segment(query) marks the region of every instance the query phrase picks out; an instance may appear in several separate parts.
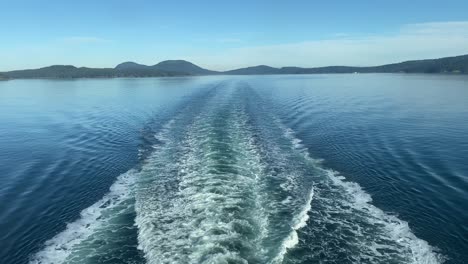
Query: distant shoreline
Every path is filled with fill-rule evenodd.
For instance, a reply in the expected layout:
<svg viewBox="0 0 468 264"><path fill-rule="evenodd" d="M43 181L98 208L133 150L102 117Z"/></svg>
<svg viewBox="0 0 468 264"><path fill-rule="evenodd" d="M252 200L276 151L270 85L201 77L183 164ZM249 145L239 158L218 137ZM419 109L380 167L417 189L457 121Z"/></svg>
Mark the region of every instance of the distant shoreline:
<svg viewBox="0 0 468 264"><path fill-rule="evenodd" d="M94 80L124 79L140 79L163 78L199 77L216 76L285 76L314 75L359 75L380 74L403 75L433 75L444 76L442 75L451 76L467 76L468 73L452 73L448 72L436 73L412 72L365 72L363 73L299 73L283 74L279 73L263 74L227 74L205 75L188 75L166 76L125 76L103 77L45 77L23 78L6 78L0 79L0 82L4 81L23 80L87 80L85 79Z"/></svg>
<svg viewBox="0 0 468 264"><path fill-rule="evenodd" d="M262 65L237 69L223 72L210 70L202 68L190 62L182 60L172 60L164 61L152 66L144 65L132 62L125 62L118 65L114 68L97 68L77 67L69 65L55 65L37 69L19 70L4 72L0 72L0 80L21 79L77 79L88 78L92 79L125 78L166 77L196 76L219 75L286 75L315 74L349 74L378 73L433 74L461 75L468 74L468 55L463 55L459 56L434 59L417 60L376 66L363 67L345 66L333 66L309 68L295 67L286 67L278 68Z"/></svg>
<svg viewBox="0 0 468 264"><path fill-rule="evenodd" d="M192 75L170 76L158 76L136 77L71 77L66 78L56 77L49 77L27 78L16 78L0 79L0 82L4 82L16 80L48 80L52 81L69 80L99 80L122 79L133 79L170 78L198 77L219 76L282 76L319 75L354 75L354 73L303 73L299 74L228 74L206 75ZM422 73L414 72L410 73L400 72L369 72L365 73L357 73L356 75L363 75L378 74L399 75L403 75L414 76L418 75L435 76L468 76L468 73Z"/></svg>

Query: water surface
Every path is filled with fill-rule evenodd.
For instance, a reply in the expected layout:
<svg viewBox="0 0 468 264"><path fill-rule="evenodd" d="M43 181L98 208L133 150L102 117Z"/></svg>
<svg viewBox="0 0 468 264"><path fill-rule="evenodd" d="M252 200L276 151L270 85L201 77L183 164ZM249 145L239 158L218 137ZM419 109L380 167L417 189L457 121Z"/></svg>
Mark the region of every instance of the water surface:
<svg viewBox="0 0 468 264"><path fill-rule="evenodd" d="M464 76L367 74L363 75L326 75L168 78L86 80L15 80L0 83L0 257L4 263L439 263L463 263L468 257L468 162L468 78Z"/></svg>

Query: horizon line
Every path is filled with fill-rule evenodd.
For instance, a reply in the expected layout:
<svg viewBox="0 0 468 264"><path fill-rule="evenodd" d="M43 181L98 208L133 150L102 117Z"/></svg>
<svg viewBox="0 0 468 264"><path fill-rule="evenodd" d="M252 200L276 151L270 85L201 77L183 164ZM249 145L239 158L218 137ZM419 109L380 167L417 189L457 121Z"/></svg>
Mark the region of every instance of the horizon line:
<svg viewBox="0 0 468 264"><path fill-rule="evenodd" d="M163 60L155 64L151 65L143 64L133 61L125 61L118 64L113 67L96 67L80 66L76 66L72 64L53 64L46 66L35 68L30 68L0 71L0 73L6 73L16 71L36 70L56 66L71 66L77 68L102 69L115 69L119 65L125 63L133 63L149 67L156 65L162 62L171 61L183 61L188 62L197 66L204 69L220 73L225 72L241 69L256 67L264 66L273 68L278 69L293 67L307 69L312 69L332 67L353 67L357 68L376 67L388 65L408 62L415 61L434 60L448 58L460 57L464 56L468 56L468 52L467 54L454 55L434 58L426 58L406 60L402 60L394 62L387 63L375 65L355 66L357 65L337 65L317 66L313 66L309 67L305 66L292 66L294 65L286 66L276 67L265 64L258 64L251 66L236 68L228 70L213 70L203 67L198 64L186 59L175 59Z"/></svg>

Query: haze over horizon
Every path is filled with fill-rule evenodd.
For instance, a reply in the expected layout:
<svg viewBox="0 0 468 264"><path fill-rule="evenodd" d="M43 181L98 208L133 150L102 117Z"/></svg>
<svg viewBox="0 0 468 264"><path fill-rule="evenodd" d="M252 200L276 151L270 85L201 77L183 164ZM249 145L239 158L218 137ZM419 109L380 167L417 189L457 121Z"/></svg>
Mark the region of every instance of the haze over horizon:
<svg viewBox="0 0 468 264"><path fill-rule="evenodd" d="M334 65L370 66L416 59L435 58L468 54L468 1L437 2L433 1L398 1L378 3L367 1L340 3L312 3L308 1L298 1L294 4L272 1L221 3L214 1L197 2L181 1L176 3L143 1L86 1L74 2L54 0L42 3L34 1L18 1L4 5L0 23L9 27L3 30L0 45L0 71L42 67L57 64L93 67L113 67L122 62L129 61L150 65L169 59L183 59L212 70L226 70L263 64L276 67L288 66L315 67Z"/></svg>

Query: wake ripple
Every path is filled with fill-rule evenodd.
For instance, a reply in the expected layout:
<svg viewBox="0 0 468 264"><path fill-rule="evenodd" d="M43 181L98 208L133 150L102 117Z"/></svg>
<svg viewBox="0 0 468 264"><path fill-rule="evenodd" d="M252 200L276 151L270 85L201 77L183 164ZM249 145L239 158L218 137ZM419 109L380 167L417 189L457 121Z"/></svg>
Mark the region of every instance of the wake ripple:
<svg viewBox="0 0 468 264"><path fill-rule="evenodd" d="M276 146L276 152L271 152L259 141L258 128L252 122L246 102L250 90L244 86L233 85L225 88L222 92L206 103L203 109L187 122L186 117L176 120L171 129L159 135L165 143L157 148L142 171L139 180L136 195L137 224L139 228L140 248L144 251L148 263L279 263L288 248L297 243L296 230L304 226L312 197L311 184L298 184L302 174L293 163L288 163L288 157L280 155L282 147ZM276 164L268 162L271 156L275 156ZM270 145L275 147L276 142L272 141Z"/></svg>
<svg viewBox="0 0 468 264"><path fill-rule="evenodd" d="M427 242L416 237L405 222L373 206L371 198L358 184L347 181L336 172L326 169L319 160L313 159L292 130L283 125L272 113L271 102L264 101L247 83L231 82L217 87L206 97L177 114L155 135L157 143L138 171L132 170L120 176L105 197L81 213L81 218L67 226L66 230L47 242L44 249L31 258L31 263L95 263L101 261L104 254L119 260L132 255L125 263L316 263L320 262L339 263L439 263L443 260ZM133 252L115 256L115 248ZM132 234L139 240L130 244Z"/></svg>
<svg viewBox="0 0 468 264"><path fill-rule="evenodd" d="M303 153L304 158L320 175L327 176L313 184L318 194L313 204L314 210L309 212L311 220L300 235L304 238L299 246L289 254L286 263L307 263L313 261L325 261L347 263L419 263L433 264L445 262L445 258L425 241L415 236L407 223L393 215L388 214L371 204L372 200L371 196L367 193L356 183L348 181L337 172L323 167L322 161L311 158L308 151L294 135L294 131L280 124L296 149Z"/></svg>
<svg viewBox="0 0 468 264"><path fill-rule="evenodd" d="M67 225L66 229L45 243L45 248L31 257L30 263L35 264L83 263L87 263L91 259L102 258L106 252L111 253L115 253L114 250L107 248L120 240L124 240L128 243L130 238L121 234L129 227L128 222L122 222L122 218L132 214L134 211L133 187L136 179L136 171L131 170L119 176L116 181L111 187L109 193L96 203L82 211L78 220ZM119 258L118 254L113 254L109 258Z"/></svg>

